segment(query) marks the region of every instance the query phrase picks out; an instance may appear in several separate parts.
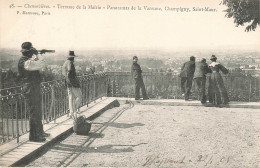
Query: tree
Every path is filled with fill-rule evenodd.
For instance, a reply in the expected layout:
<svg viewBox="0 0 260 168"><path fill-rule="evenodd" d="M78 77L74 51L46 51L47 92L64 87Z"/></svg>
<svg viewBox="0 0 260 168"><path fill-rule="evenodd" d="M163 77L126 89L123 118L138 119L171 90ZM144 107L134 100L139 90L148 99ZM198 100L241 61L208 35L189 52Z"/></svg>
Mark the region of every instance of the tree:
<svg viewBox="0 0 260 168"><path fill-rule="evenodd" d="M259 19L260 15L259 10L260 7L259 0L221 0L223 1L221 2L229 8L224 11L227 12L225 16L229 18L234 18L234 22L236 25L237 26L244 26L245 22L246 23L250 24L246 26L245 31L255 31L255 30L258 24L258 27L260 23Z"/></svg>

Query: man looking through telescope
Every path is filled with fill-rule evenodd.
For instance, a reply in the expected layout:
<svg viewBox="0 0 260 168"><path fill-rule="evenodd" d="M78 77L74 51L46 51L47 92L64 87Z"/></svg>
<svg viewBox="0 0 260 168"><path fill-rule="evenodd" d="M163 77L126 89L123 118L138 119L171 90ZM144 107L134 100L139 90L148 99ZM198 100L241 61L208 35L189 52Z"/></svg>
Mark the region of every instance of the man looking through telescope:
<svg viewBox="0 0 260 168"><path fill-rule="evenodd" d="M30 116L29 126L30 124L29 140L32 141L37 142L41 142L47 140L44 138L50 136L50 134L44 132L43 127L42 121L41 100L41 90L40 85L41 83L40 70L46 66L44 61L43 56L39 56L38 52L33 46L31 42L25 42L21 45L22 51L21 49L22 56L19 61L18 64L18 68L19 78L22 82L23 94L28 103ZM47 50L40 50L40 54L44 54Z"/></svg>

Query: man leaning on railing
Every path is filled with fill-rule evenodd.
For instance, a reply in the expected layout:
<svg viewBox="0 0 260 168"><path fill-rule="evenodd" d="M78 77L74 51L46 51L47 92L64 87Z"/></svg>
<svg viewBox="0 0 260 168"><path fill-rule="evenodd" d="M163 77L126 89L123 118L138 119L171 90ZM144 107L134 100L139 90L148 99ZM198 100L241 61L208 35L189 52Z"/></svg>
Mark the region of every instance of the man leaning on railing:
<svg viewBox="0 0 260 168"><path fill-rule="evenodd" d="M48 137L50 134L44 132L43 127L42 121L41 100L41 90L40 86L41 82L40 74L39 70L40 70L45 66L45 62L42 56L38 56L38 51L34 48L33 47L31 42L24 42L21 47L23 47L21 51L23 56L20 59L18 63L18 67L19 79L21 81L23 90L23 94L25 97L28 103L30 115L30 127L29 140L32 141L37 142L41 142L46 140L45 137Z"/></svg>

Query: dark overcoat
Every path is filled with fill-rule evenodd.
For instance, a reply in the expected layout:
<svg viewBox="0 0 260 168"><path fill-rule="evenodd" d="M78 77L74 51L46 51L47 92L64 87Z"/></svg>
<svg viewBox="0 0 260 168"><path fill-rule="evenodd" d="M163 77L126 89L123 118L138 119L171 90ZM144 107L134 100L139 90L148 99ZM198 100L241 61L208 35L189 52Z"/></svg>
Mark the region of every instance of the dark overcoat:
<svg viewBox="0 0 260 168"><path fill-rule="evenodd" d="M207 63L203 62L196 62L195 65L194 79L197 78L202 77L206 77L207 72L208 73L212 73L211 72L210 68L209 68Z"/></svg>
<svg viewBox="0 0 260 168"><path fill-rule="evenodd" d="M189 78L193 78L194 73L195 69L195 62L193 61L189 61L183 64L185 65L182 66L180 75L178 75L182 78L185 77Z"/></svg>
<svg viewBox="0 0 260 168"><path fill-rule="evenodd" d="M131 73L133 78L139 80L137 79L142 79L142 71L140 65L137 63L133 63L131 69Z"/></svg>

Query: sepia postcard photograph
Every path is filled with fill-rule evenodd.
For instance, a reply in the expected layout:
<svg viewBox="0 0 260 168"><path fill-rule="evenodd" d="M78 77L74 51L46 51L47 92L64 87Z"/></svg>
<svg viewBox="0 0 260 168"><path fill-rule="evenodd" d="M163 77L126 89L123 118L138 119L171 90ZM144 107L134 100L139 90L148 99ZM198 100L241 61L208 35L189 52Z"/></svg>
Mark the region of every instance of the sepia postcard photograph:
<svg viewBox="0 0 260 168"><path fill-rule="evenodd" d="M260 168L260 18L260 0L254 0L48 0L0 0L0 167L133 167L190 168Z"/></svg>

